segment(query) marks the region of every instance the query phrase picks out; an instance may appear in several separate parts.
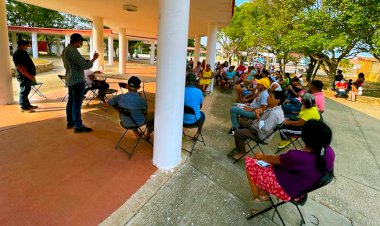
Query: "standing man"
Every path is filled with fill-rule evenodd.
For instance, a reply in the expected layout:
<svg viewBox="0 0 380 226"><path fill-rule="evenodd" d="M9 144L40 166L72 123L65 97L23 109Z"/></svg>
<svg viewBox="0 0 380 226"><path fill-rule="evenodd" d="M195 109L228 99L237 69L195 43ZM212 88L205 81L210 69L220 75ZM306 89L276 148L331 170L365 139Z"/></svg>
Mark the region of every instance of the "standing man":
<svg viewBox="0 0 380 226"><path fill-rule="evenodd" d="M29 56L26 50L30 46L30 42L25 40L19 40L18 43L18 48L13 55L13 60L15 65L17 69L16 74L17 79L20 84L20 88L19 103L22 112L34 112L34 109L39 107L31 105L29 101L28 96L31 90L31 86L36 83L35 74L36 76L36 69L34 64L32 60Z"/></svg>
<svg viewBox="0 0 380 226"><path fill-rule="evenodd" d="M75 128L74 132L76 133L91 132L93 129L86 127L82 124L81 115L81 107L83 100L85 85L84 70L89 69L93 66L93 62L98 58L99 54L95 51L93 58L89 61L87 61L82 57L77 49L81 47L83 43L84 39L80 34L75 33L70 36L70 44L66 46L62 53L62 58L66 72L65 74L66 78L66 83L68 87L68 100L66 108L67 120L67 129Z"/></svg>

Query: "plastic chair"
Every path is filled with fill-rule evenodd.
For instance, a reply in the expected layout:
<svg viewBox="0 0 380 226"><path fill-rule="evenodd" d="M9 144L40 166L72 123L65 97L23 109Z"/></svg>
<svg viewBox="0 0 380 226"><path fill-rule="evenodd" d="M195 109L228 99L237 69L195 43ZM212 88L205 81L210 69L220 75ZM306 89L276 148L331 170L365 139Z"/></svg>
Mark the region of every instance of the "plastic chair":
<svg viewBox="0 0 380 226"><path fill-rule="evenodd" d="M285 226L285 224L277 208L278 207L289 202L295 205L301 218L300 226L301 225L305 224L305 221L301 211L300 210L298 206L303 206L306 202L308 193L309 193L327 185L328 184L332 181L334 177L333 172L326 172L324 176L314 185L314 187L303 194L295 198L293 198L289 201L282 201L275 204L270 195L269 197L272 204L271 206L263 210L262 210L255 214L248 217L247 220L249 220L266 212L274 208L282 223ZM273 214L272 221L274 216Z"/></svg>
<svg viewBox="0 0 380 226"><path fill-rule="evenodd" d="M30 100L35 94L36 94L41 97L45 98L46 100L48 99L40 90L40 89L43 84L42 82L38 82L36 83L31 85L31 90L33 91L29 97Z"/></svg>
<svg viewBox="0 0 380 226"><path fill-rule="evenodd" d="M197 120L195 111L194 110L192 107L184 105L184 113L193 115L196 121L195 123L191 124L187 124L183 123L183 127L186 128L197 128L197 130L194 136L190 136L184 133L183 133L185 137L188 137L192 139L192 142L190 150L188 150L183 148L181 149L189 153L190 155L191 156L195 146L196 142L198 141L202 142L205 147L204 137L203 139L202 131L203 125L205 120L199 121L201 120Z"/></svg>
<svg viewBox="0 0 380 226"><path fill-rule="evenodd" d="M263 139L260 139L257 135L256 139L249 139L246 143L248 146L249 150L244 153L240 158L235 160L234 163L238 162L240 160L246 155L250 152L254 153L253 152L253 151L257 146L263 154L265 154L264 153L260 145L265 145L269 144L266 141L266 140L282 127L283 124L281 123L279 124L278 124L274 127L272 132L267 136ZM255 142L255 145L253 146L250 145L251 141Z"/></svg>
<svg viewBox="0 0 380 226"><path fill-rule="evenodd" d="M59 79L61 80L64 85L65 88L67 88L66 80L65 79L65 75L58 75ZM63 98L61 102L63 102L66 98L68 96L68 92Z"/></svg>
<svg viewBox="0 0 380 226"><path fill-rule="evenodd" d="M116 106L114 107L118 110L119 114L122 114L128 117L132 120L135 125L136 126L130 126L128 127L123 125L121 121L120 124L125 130L125 131L120 138L117 143L115 147L115 149L118 149L119 148L124 151L129 155L129 159L131 158L134 152L138 145L143 139L149 143L153 146L153 145L150 140L149 137L146 136L145 132L147 129L148 128L142 129L142 127L147 124L144 124L139 126L131 114L129 110L130 109L119 107L120 106ZM133 148L130 152L127 149L127 148L121 146L120 144L126 134L129 130L136 130L140 133L142 134L142 135L138 137Z"/></svg>

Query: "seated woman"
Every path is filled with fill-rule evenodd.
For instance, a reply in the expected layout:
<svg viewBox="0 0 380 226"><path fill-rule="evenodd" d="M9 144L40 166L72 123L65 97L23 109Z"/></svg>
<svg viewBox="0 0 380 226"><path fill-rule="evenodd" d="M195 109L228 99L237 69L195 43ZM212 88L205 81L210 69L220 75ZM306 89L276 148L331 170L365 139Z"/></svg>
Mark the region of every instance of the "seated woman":
<svg viewBox="0 0 380 226"><path fill-rule="evenodd" d="M362 95L362 86L365 80L365 76L364 73L359 73L358 78L353 84L352 88L348 93L348 100L351 101L356 101L356 96L358 95Z"/></svg>
<svg viewBox="0 0 380 226"><path fill-rule="evenodd" d="M303 127L302 138L305 144L304 150L290 150L286 153L279 155L267 155L256 153L253 158L249 157L246 158L246 172L253 196L253 200L248 203L254 213L255 212L270 205L269 200L269 193L285 201L289 201L292 198L296 198L313 188L318 181L328 172L333 172L335 155L333 149L329 146L332 139L332 131L325 123L315 120L309 120ZM270 164L268 167L263 167L258 164L258 160L264 161Z"/></svg>
<svg viewBox="0 0 380 226"><path fill-rule="evenodd" d="M237 98L238 102L242 102L243 94L242 95L243 90L247 90L249 85L253 84L252 83L252 80L254 80L254 76L256 72L256 71L251 70L253 69L250 65L248 68L248 71L243 74L239 79L239 82L235 87L237 95Z"/></svg>
<svg viewBox="0 0 380 226"><path fill-rule="evenodd" d="M207 64L206 67L206 69L200 72L200 80L199 84L201 88L203 95L205 95L205 92L207 88L211 83L213 78L214 78L214 72L211 70L210 65L211 64Z"/></svg>
<svg viewBox="0 0 380 226"><path fill-rule="evenodd" d="M296 78L293 78L290 84L287 88L288 97L283 106L283 110L285 115L285 117L291 117L297 115L298 113L301 109L302 105L301 101L301 97L304 93L304 91L299 79L300 78L294 77Z"/></svg>
<svg viewBox="0 0 380 226"><path fill-rule="evenodd" d="M221 82L221 87L224 88L226 84L228 84L228 88L231 88L232 84L233 85L236 74L236 71L234 71L234 67L232 66L230 66L228 70L225 72L225 76L223 80Z"/></svg>
<svg viewBox="0 0 380 226"><path fill-rule="evenodd" d="M282 141L279 143L278 148L283 148L289 145L292 142L288 139L291 139L292 135L298 136L302 134L302 127L307 121L312 119L316 120L320 120L320 115L318 110L316 106L315 105L315 98L311 93L307 93L303 95L302 100L302 109L299 113L297 119L291 119L293 118L287 119L285 120L282 127L281 126L280 134Z"/></svg>

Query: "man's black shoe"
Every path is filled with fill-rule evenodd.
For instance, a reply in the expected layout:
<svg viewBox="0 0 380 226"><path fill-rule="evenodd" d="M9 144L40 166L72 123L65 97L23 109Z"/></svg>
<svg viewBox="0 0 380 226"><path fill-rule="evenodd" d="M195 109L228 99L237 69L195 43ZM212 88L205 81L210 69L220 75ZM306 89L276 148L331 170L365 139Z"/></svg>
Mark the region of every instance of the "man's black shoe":
<svg viewBox="0 0 380 226"><path fill-rule="evenodd" d="M88 133L92 131L93 131L93 129L83 126L79 128L76 128L74 131L74 133Z"/></svg>
<svg viewBox="0 0 380 226"><path fill-rule="evenodd" d="M235 134L235 129L231 128L228 134L232 136Z"/></svg>
<svg viewBox="0 0 380 226"><path fill-rule="evenodd" d="M32 109L37 109L39 107L34 105L29 105L29 108Z"/></svg>
<svg viewBox="0 0 380 226"><path fill-rule="evenodd" d="M71 129L74 128L74 125L67 125L67 129Z"/></svg>

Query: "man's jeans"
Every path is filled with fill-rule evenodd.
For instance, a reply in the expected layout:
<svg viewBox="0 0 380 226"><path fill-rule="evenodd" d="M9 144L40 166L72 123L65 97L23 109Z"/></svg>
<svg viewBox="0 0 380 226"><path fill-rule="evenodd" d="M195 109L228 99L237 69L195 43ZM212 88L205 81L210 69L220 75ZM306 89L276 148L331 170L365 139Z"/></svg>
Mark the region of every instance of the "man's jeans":
<svg viewBox="0 0 380 226"><path fill-rule="evenodd" d="M32 81L30 79L26 78L19 78L17 79L20 84L20 85L19 104L21 108L29 108L30 104L28 97L29 94L31 90L31 85Z"/></svg>
<svg viewBox="0 0 380 226"><path fill-rule="evenodd" d="M68 86L68 100L66 108L67 121L67 125L70 126L74 126L75 129L79 128L83 126L81 118L81 108L83 100L85 85L83 82L76 84L72 86Z"/></svg>
<svg viewBox="0 0 380 226"><path fill-rule="evenodd" d="M238 129L239 127L239 115L250 119L254 119L255 117L255 113L250 111L245 111L244 109L237 107L237 104L235 103L231 106L230 111L232 127L234 129Z"/></svg>

